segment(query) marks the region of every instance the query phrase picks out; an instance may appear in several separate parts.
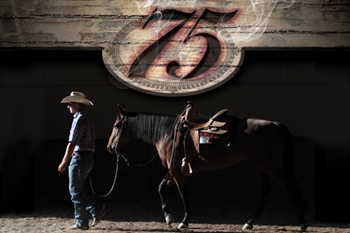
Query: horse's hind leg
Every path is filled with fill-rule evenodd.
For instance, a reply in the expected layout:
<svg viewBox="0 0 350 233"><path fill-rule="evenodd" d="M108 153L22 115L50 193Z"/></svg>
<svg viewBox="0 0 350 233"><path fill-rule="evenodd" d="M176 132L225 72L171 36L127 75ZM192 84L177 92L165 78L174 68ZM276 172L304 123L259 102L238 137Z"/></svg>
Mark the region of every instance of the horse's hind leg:
<svg viewBox="0 0 350 233"><path fill-rule="evenodd" d="M271 188L270 175L265 172L261 171L260 169L256 167L257 180L260 188L260 200L258 206L253 215L251 219L243 226L242 230L253 229L253 223L257 221L259 218L265 206L267 198L271 191Z"/></svg>
<svg viewBox="0 0 350 233"><path fill-rule="evenodd" d="M168 172L167 174L162 181L159 186L158 192L160 196L162 207L163 212L165 217L166 222L170 227L174 219L173 217L174 216L169 213L169 208L166 196L166 191L169 186L174 183L172 178L170 174Z"/></svg>
<svg viewBox="0 0 350 233"><path fill-rule="evenodd" d="M301 230L301 231L305 232L308 226L307 222L305 219L305 211L307 210L307 206L303 196L301 192L300 187L295 177L290 178L292 179L287 179L287 191L289 195L293 202L298 220L300 224Z"/></svg>
<svg viewBox="0 0 350 233"><path fill-rule="evenodd" d="M301 231L306 231L306 230L308 226L307 222L305 219L305 211L307 210L307 206L305 202L304 198L302 194L298 183L293 173L287 175L286 176L284 172L279 172L281 173L275 173L273 176L277 183L281 185L287 192L289 197L292 201L294 205L297 217L301 228Z"/></svg>

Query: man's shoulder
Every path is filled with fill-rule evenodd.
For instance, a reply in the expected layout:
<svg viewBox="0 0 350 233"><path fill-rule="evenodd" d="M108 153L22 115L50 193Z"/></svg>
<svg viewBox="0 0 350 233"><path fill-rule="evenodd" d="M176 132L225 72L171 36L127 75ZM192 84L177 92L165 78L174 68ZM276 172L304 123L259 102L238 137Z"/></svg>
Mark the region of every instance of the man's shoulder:
<svg viewBox="0 0 350 233"><path fill-rule="evenodd" d="M80 112L80 117L79 117L81 121L85 121L89 122L94 121L94 118L92 116L85 112Z"/></svg>

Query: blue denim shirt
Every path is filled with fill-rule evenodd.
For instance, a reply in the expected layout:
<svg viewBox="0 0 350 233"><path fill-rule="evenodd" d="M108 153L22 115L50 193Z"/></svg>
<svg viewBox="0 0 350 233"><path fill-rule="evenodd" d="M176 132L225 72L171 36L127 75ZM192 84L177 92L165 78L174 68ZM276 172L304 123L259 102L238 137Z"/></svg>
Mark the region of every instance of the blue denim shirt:
<svg viewBox="0 0 350 233"><path fill-rule="evenodd" d="M73 116L73 120L70 131L69 139L68 141L76 145L74 151L74 152L81 151L89 151L93 153L95 152L95 123L94 119L83 111L82 112L78 112Z"/></svg>

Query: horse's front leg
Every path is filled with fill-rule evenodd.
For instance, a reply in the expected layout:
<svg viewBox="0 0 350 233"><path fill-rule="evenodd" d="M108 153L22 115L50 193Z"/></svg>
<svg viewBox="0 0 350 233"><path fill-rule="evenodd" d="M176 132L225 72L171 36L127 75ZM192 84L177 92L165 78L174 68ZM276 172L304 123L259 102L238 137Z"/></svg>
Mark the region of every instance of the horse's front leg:
<svg viewBox="0 0 350 233"><path fill-rule="evenodd" d="M169 212L169 208L166 196L166 191L168 187L172 184L173 184L173 180L170 174L168 172L167 174L162 181L159 186L158 192L160 196L162 207L163 212L165 217L166 222L170 227L175 218Z"/></svg>
<svg viewBox="0 0 350 233"><path fill-rule="evenodd" d="M187 184L185 180L181 181L182 179L175 178L175 181L177 185L180 195L181 198L183 203L184 211L185 212L184 217L182 221L178 226L177 228L180 229L189 227L188 226L188 221L191 215L191 210L189 202L188 193L189 195Z"/></svg>

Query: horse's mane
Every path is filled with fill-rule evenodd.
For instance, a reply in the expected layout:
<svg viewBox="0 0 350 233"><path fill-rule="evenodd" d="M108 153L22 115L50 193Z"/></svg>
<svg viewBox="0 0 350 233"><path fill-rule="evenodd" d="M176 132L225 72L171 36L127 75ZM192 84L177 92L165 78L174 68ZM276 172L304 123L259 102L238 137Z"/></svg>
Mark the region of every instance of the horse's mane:
<svg viewBox="0 0 350 233"><path fill-rule="evenodd" d="M138 137L144 140L145 142L153 144L166 135L170 135L172 133L174 122L177 116L173 115L159 114L155 113L133 112L127 112L126 117L127 115L126 125L128 129L132 132Z"/></svg>

